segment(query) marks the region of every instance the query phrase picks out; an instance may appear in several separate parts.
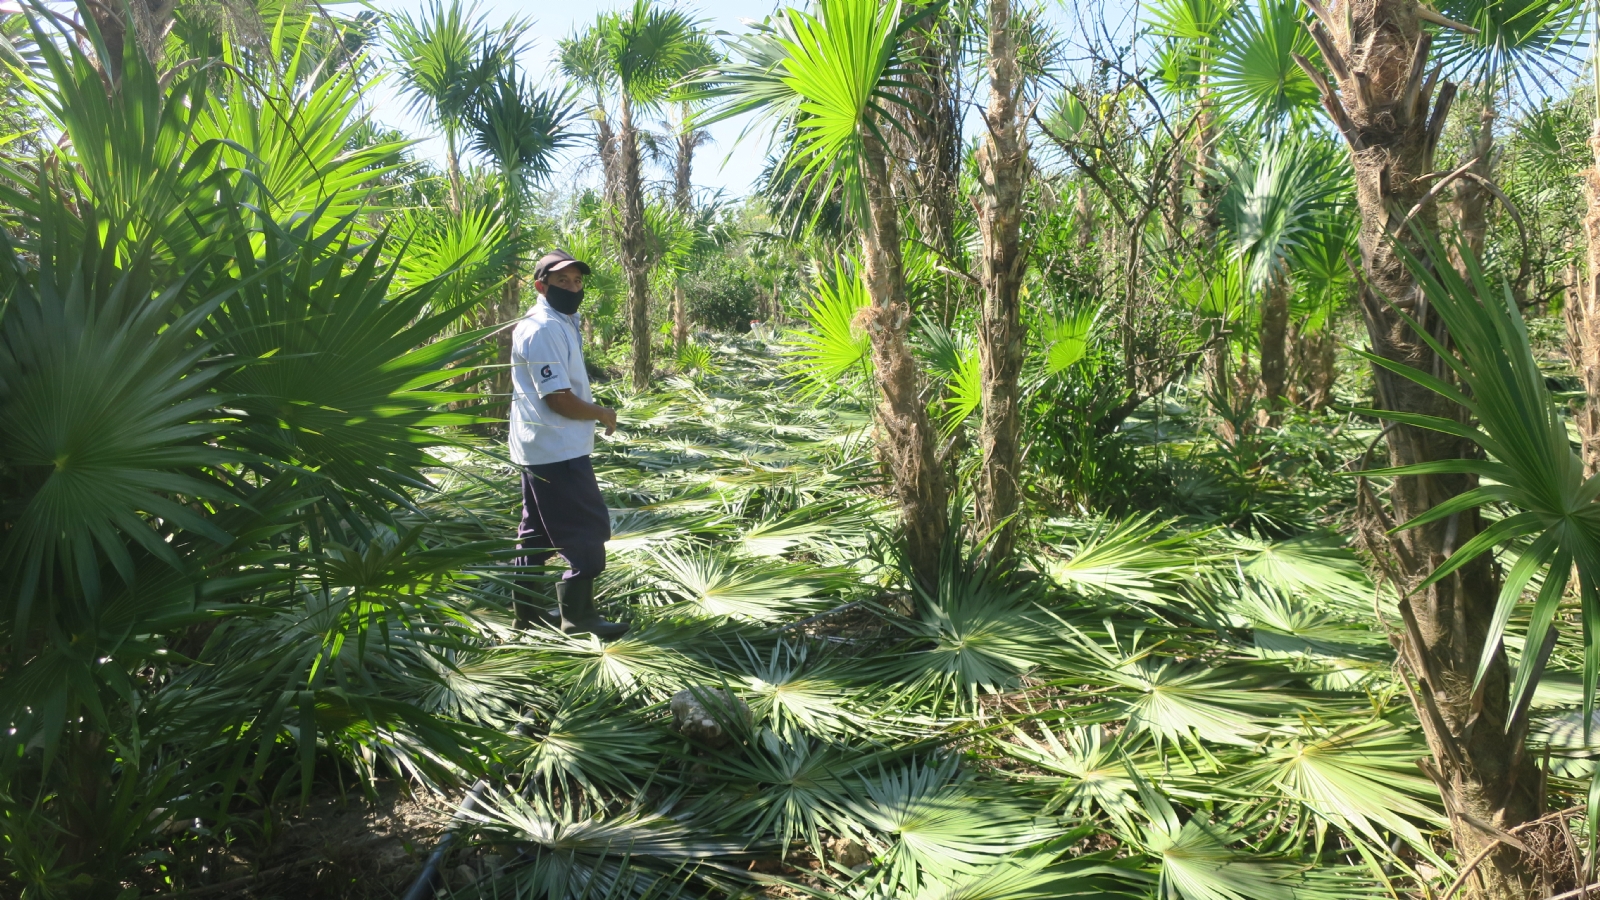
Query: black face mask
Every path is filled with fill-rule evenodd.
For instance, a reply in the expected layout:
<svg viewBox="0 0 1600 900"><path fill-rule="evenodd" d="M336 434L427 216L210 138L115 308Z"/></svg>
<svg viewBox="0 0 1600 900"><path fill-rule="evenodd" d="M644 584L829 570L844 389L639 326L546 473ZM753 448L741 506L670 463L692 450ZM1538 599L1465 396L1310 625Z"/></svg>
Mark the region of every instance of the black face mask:
<svg viewBox="0 0 1600 900"><path fill-rule="evenodd" d="M569 315L575 314L584 297L584 290L571 291L552 284L547 284L545 298L551 307L564 314Z"/></svg>

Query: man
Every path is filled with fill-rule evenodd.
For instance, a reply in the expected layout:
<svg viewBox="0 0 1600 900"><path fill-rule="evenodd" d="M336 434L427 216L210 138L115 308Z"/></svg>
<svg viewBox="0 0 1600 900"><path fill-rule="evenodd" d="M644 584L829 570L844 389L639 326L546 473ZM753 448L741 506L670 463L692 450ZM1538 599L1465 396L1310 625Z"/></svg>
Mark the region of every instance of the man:
<svg viewBox="0 0 1600 900"><path fill-rule="evenodd" d="M568 633L589 632L607 641L622 636L630 626L603 620L594 609L594 579L605 569L605 543L610 537L608 510L598 487L591 461L596 421L611 435L618 424L615 410L593 403L581 346L581 330L577 312L590 266L557 249L540 259L534 270L534 287L541 297L514 329L512 343L512 398L509 434L510 458L521 467L523 511L518 540L524 566L542 566L557 552L569 566L556 588L560 629ZM530 602L517 598L517 625L526 627L541 616Z"/></svg>

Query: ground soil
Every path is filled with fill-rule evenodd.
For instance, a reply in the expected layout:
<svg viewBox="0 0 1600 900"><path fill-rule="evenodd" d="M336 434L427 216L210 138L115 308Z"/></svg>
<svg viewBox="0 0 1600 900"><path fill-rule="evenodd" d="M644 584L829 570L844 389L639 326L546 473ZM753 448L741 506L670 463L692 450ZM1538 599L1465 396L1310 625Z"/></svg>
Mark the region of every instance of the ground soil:
<svg viewBox="0 0 1600 900"><path fill-rule="evenodd" d="M191 885L189 890L172 896L190 898L250 898L254 900L372 900L403 896L437 841L454 809L445 802L422 793L414 794L391 782L378 784L376 801L356 795L313 798L303 809L296 805L281 814L268 841L260 848L241 847L220 863L210 884Z"/></svg>

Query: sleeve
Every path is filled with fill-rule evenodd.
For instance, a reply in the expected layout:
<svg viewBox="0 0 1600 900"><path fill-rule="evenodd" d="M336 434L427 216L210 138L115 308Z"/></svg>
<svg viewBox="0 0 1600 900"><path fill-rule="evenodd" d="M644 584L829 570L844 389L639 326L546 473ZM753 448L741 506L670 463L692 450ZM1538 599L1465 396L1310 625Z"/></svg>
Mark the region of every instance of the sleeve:
<svg viewBox="0 0 1600 900"><path fill-rule="evenodd" d="M524 367L525 377L541 399L552 392L571 388L571 381L563 360L565 347L560 340L563 336L555 333L555 329L547 327L530 329L519 347L522 359L516 362Z"/></svg>

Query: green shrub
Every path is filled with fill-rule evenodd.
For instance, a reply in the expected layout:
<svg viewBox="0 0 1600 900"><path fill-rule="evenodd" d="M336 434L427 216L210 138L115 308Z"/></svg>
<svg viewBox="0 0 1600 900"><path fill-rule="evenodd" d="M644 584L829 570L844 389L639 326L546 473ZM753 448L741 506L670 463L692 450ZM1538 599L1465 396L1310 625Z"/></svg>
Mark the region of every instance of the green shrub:
<svg viewBox="0 0 1600 900"><path fill-rule="evenodd" d="M747 332L751 320L758 317L758 298L761 287L739 261L721 257L703 258L683 277L690 317L695 326L721 331Z"/></svg>

